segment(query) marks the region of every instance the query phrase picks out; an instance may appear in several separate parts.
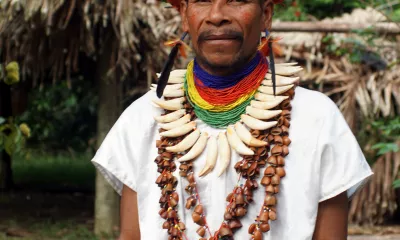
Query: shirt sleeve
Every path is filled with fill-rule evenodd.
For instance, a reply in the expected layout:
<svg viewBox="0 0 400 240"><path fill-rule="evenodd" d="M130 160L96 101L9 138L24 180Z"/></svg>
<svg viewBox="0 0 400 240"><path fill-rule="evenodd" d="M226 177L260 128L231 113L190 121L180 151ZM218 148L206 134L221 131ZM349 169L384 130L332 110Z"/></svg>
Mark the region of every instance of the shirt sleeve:
<svg viewBox="0 0 400 240"><path fill-rule="evenodd" d="M108 133L92 160L91 160L96 168L120 195L122 192L123 185L125 185L137 192L137 180L139 173L140 159L140 149L146 144L143 139L149 133L152 123L152 112L148 110L151 109L149 94L147 94L133 103L124 111Z"/></svg>
<svg viewBox="0 0 400 240"><path fill-rule="evenodd" d="M360 147L355 137L337 106L328 97L328 108L329 110L324 119L324 122L318 140L318 147L320 155L320 192L319 201L321 202L336 196L346 191L349 199L364 185L372 174L371 168L366 160Z"/></svg>

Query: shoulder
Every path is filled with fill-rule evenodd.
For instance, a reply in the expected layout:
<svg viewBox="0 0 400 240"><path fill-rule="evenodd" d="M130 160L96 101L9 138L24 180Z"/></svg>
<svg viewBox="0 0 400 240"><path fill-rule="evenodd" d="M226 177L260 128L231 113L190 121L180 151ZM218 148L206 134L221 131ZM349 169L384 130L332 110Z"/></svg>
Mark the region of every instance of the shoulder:
<svg viewBox="0 0 400 240"><path fill-rule="evenodd" d="M122 125L137 129L144 130L149 128L155 123L154 116L161 114L161 109L155 107L152 103L152 99L157 97L154 91L150 91L145 94L130 104L123 112L119 118L117 122L122 124Z"/></svg>
<svg viewBox="0 0 400 240"><path fill-rule="evenodd" d="M295 96L292 102L293 109L293 113L304 118L311 118L320 120L325 121L337 116L337 115L341 116L341 113L336 104L327 96L319 91L311 90L301 87L297 87L295 91Z"/></svg>

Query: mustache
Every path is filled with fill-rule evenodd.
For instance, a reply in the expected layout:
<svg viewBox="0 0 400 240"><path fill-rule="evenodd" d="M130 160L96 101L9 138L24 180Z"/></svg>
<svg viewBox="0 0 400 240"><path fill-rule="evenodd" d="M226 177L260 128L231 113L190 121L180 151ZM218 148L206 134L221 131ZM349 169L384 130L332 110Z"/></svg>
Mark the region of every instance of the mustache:
<svg viewBox="0 0 400 240"><path fill-rule="evenodd" d="M227 30L217 30L219 31L212 30L208 30L203 32L199 34L198 38L198 42L201 42L206 40L214 36L222 36L225 38L229 38L241 40L242 42L244 37L242 32L230 29L225 29Z"/></svg>

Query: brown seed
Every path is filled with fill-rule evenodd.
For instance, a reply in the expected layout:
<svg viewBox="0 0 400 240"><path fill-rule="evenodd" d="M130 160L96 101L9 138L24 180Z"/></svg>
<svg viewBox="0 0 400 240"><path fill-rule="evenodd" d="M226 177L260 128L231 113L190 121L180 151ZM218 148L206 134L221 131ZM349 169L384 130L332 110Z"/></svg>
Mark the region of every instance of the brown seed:
<svg viewBox="0 0 400 240"><path fill-rule="evenodd" d="M188 165L186 164L181 164L179 168L181 171L187 171L188 169Z"/></svg>
<svg viewBox="0 0 400 240"><path fill-rule="evenodd" d="M283 125L284 123L284 117L280 116L282 117L279 117L277 125L279 127Z"/></svg>
<svg viewBox="0 0 400 240"><path fill-rule="evenodd" d="M286 174L284 169L281 167L277 167L276 170L276 174L281 178L285 177Z"/></svg>
<svg viewBox="0 0 400 240"><path fill-rule="evenodd" d="M242 226L241 222L238 220L237 219L229 221L228 225L230 229L234 229L241 228Z"/></svg>
<svg viewBox="0 0 400 240"><path fill-rule="evenodd" d="M283 140L281 136L274 136L274 143L278 145L282 145L283 144Z"/></svg>
<svg viewBox="0 0 400 240"><path fill-rule="evenodd" d="M279 186L274 186L273 189L274 187L274 192L275 194L279 193Z"/></svg>
<svg viewBox="0 0 400 240"><path fill-rule="evenodd" d="M270 165L275 166L277 165L277 156L270 156L267 160L267 161Z"/></svg>
<svg viewBox="0 0 400 240"><path fill-rule="evenodd" d="M181 177L187 177L187 172L183 171L180 171L179 174Z"/></svg>
<svg viewBox="0 0 400 240"><path fill-rule="evenodd" d="M253 234L256 228L256 223L255 225L254 223L250 225L248 231L249 234Z"/></svg>
<svg viewBox="0 0 400 240"><path fill-rule="evenodd" d="M270 177L274 175L275 175L275 168L271 166L269 166L265 169L264 174L264 175Z"/></svg>
<svg viewBox="0 0 400 240"><path fill-rule="evenodd" d="M267 206L272 206L276 205L276 197L272 195L268 195L265 197L264 204Z"/></svg>
<svg viewBox="0 0 400 240"><path fill-rule="evenodd" d="M181 222L180 221L178 225L180 230L183 231L186 229L185 224Z"/></svg>
<svg viewBox="0 0 400 240"><path fill-rule="evenodd" d="M277 218L276 213L274 211L270 211L269 214L269 218L273 221L275 221Z"/></svg>
<svg viewBox="0 0 400 240"><path fill-rule="evenodd" d="M197 205L194 210L194 212L195 212L201 215L202 213L203 215L203 206L201 205Z"/></svg>
<svg viewBox="0 0 400 240"><path fill-rule="evenodd" d="M285 159L281 156L276 156L277 161L277 165L280 166L284 166L285 164Z"/></svg>
<svg viewBox="0 0 400 240"><path fill-rule="evenodd" d="M171 197L177 201L179 201L179 196L177 192L173 192L171 195Z"/></svg>
<svg viewBox="0 0 400 240"><path fill-rule="evenodd" d="M269 218L269 213L268 212L264 212L260 215L259 220L262 222L268 222Z"/></svg>
<svg viewBox="0 0 400 240"><path fill-rule="evenodd" d="M201 227L196 231L199 236L203 237L205 234L205 228L203 227Z"/></svg>
<svg viewBox="0 0 400 240"><path fill-rule="evenodd" d="M288 146L284 145L283 144L282 150L282 154L283 156L287 156L289 153L289 151Z"/></svg>
<svg viewBox="0 0 400 240"><path fill-rule="evenodd" d="M290 126L290 121L289 120L285 118L284 121L283 127L284 126L286 126L288 129Z"/></svg>
<svg viewBox="0 0 400 240"><path fill-rule="evenodd" d="M194 175L192 172L191 175L190 173L187 177L187 179L190 183L194 183L195 182Z"/></svg>
<svg viewBox="0 0 400 240"><path fill-rule="evenodd" d="M169 212L165 211L159 215L164 219L167 219L168 215L168 213Z"/></svg>
<svg viewBox="0 0 400 240"><path fill-rule="evenodd" d="M229 236L233 236L233 234L231 230L228 226L224 226L226 227L222 227L220 230L219 235L222 237Z"/></svg>
<svg viewBox="0 0 400 240"><path fill-rule="evenodd" d="M235 199L235 203L240 205L245 203L243 194L238 194Z"/></svg>
<svg viewBox="0 0 400 240"><path fill-rule="evenodd" d="M249 168L247 172L248 177L249 176L253 176L255 174L255 170L256 170L258 164L256 163L258 162L253 162Z"/></svg>
<svg viewBox="0 0 400 240"><path fill-rule="evenodd" d="M168 212L168 219L176 219L177 218L177 214L175 210L171 210L169 211Z"/></svg>
<svg viewBox="0 0 400 240"><path fill-rule="evenodd" d="M193 196L191 196L187 199L186 203L185 208L189 210L190 208L196 205L197 201Z"/></svg>
<svg viewBox="0 0 400 240"><path fill-rule="evenodd" d="M261 181L261 184L264 186L266 186L270 184L271 182L271 178L267 176L264 176Z"/></svg>
<svg viewBox="0 0 400 240"><path fill-rule="evenodd" d="M233 218L231 214L230 213L226 211L224 215L224 219L227 220L227 221L232 219Z"/></svg>
<svg viewBox="0 0 400 240"><path fill-rule="evenodd" d="M162 166L164 168L169 168L170 166L170 162L168 161L163 161Z"/></svg>
<svg viewBox="0 0 400 240"><path fill-rule="evenodd" d="M253 184L251 180L249 179L247 179L245 183L245 186L250 189L253 189Z"/></svg>
<svg viewBox="0 0 400 240"><path fill-rule="evenodd" d="M276 145L272 148L271 153L271 154L277 156L277 155L281 155L281 154L283 150L282 151L282 146L278 145Z"/></svg>
<svg viewBox="0 0 400 240"><path fill-rule="evenodd" d="M255 189L259 188L258 187L258 184L256 180L252 180L254 190Z"/></svg>
<svg viewBox="0 0 400 240"><path fill-rule="evenodd" d="M285 117L286 119L290 119L291 114L289 110L284 110L281 112L281 116Z"/></svg>
<svg viewBox="0 0 400 240"><path fill-rule="evenodd" d="M177 237L179 233L179 230L174 227L171 227L169 233L170 231L170 235L174 237Z"/></svg>
<svg viewBox="0 0 400 240"><path fill-rule="evenodd" d="M287 136L289 132L289 128L284 125L282 127L281 125L282 131L282 136Z"/></svg>
<svg viewBox="0 0 400 240"><path fill-rule="evenodd" d="M166 152L162 153L162 155L163 159L168 161L172 159L172 153L169 152Z"/></svg>
<svg viewBox="0 0 400 240"><path fill-rule="evenodd" d="M195 212L193 212L192 215L192 220L196 223L198 224L202 219L202 217L200 216L201 215Z"/></svg>
<svg viewBox="0 0 400 240"><path fill-rule="evenodd" d="M242 207L238 207L236 210L236 212L235 212L237 217L241 217L245 215L247 212L246 208Z"/></svg>
<svg viewBox="0 0 400 240"><path fill-rule="evenodd" d="M283 144L287 146L289 146L291 142L290 138L287 136L285 136L281 139L283 140Z"/></svg>
<svg viewBox="0 0 400 240"><path fill-rule="evenodd" d="M169 202L170 207L175 208L173 207L177 206L178 202L173 198L171 198Z"/></svg>
<svg viewBox="0 0 400 240"><path fill-rule="evenodd" d="M254 240L262 240L263 238L262 232L258 229L256 229L254 233L254 237L253 235Z"/></svg>
<svg viewBox="0 0 400 240"><path fill-rule="evenodd" d="M252 202L253 201L253 197L251 196L246 196L247 203L248 202Z"/></svg>
<svg viewBox="0 0 400 240"><path fill-rule="evenodd" d="M275 136L278 135L279 135L283 132L282 131L281 127L275 127L271 129L271 134Z"/></svg>
<svg viewBox="0 0 400 240"><path fill-rule="evenodd" d="M270 185L268 185L265 190L266 192L267 193L274 194L275 192L274 186Z"/></svg>
<svg viewBox="0 0 400 240"><path fill-rule="evenodd" d="M278 175L274 175L271 179L271 184L275 186L278 185L279 185L280 181L280 177Z"/></svg>
<svg viewBox="0 0 400 240"><path fill-rule="evenodd" d="M264 223L259 225L261 226L259 227L262 232L264 233L269 231L270 229L270 225L268 223Z"/></svg>
<svg viewBox="0 0 400 240"><path fill-rule="evenodd" d="M267 141L268 143L272 143L274 139L274 135L270 134L267 136Z"/></svg>
<svg viewBox="0 0 400 240"><path fill-rule="evenodd" d="M247 196L252 195L252 189L247 188L244 190L244 194Z"/></svg>
<svg viewBox="0 0 400 240"><path fill-rule="evenodd" d="M241 164L242 166L242 163L241 162L237 162L234 167L237 172L240 172L242 168Z"/></svg>
<svg viewBox="0 0 400 240"><path fill-rule="evenodd" d="M284 100L281 104L281 108L284 109L290 109L291 108L290 104L291 106L290 101L290 99L288 99Z"/></svg>
<svg viewBox="0 0 400 240"><path fill-rule="evenodd" d="M170 223L169 221L165 221L162 226L163 229L169 229L171 224Z"/></svg>
<svg viewBox="0 0 400 240"><path fill-rule="evenodd" d="M162 173L157 179L156 182L157 185L160 185L162 181L163 177Z"/></svg>

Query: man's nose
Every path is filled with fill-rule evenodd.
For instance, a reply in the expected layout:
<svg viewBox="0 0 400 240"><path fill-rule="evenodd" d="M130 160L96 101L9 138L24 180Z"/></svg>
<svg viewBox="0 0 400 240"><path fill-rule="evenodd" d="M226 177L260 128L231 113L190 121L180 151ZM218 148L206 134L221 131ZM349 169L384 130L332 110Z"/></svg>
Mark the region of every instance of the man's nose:
<svg viewBox="0 0 400 240"><path fill-rule="evenodd" d="M207 23L218 27L219 26L223 25L230 22L230 19L226 7L226 1L224 0L214 0L216 1L212 1L212 5L210 9L209 8L209 13L206 21Z"/></svg>

